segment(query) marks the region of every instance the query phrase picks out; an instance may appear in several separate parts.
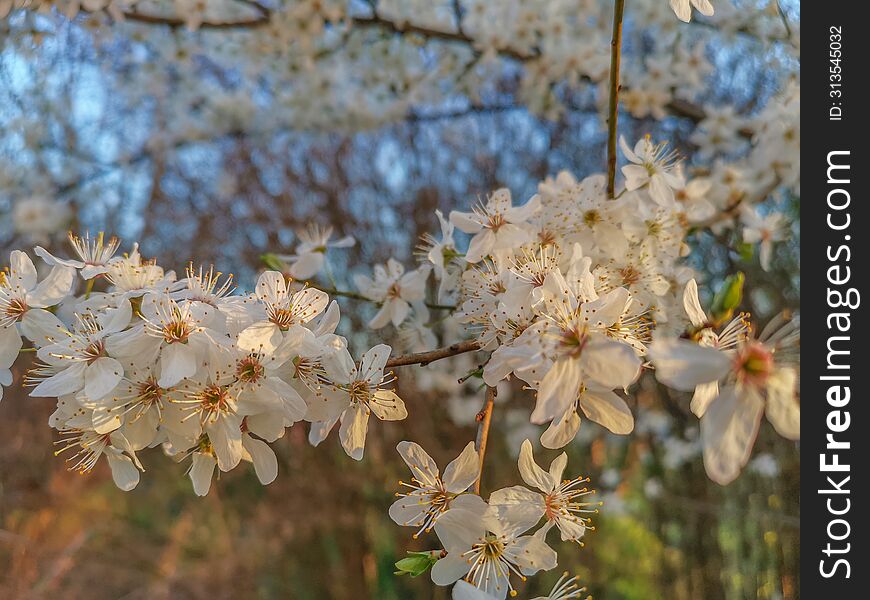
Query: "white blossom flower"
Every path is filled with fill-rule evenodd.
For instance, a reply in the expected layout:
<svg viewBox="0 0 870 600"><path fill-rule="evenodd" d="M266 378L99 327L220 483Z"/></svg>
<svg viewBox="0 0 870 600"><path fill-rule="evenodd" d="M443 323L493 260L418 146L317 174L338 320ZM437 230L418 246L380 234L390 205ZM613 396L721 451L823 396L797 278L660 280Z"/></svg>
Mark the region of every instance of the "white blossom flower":
<svg viewBox="0 0 870 600"><path fill-rule="evenodd" d="M682 182L677 173L677 156L675 151L668 151L666 143L653 144L648 135L637 142L633 150L629 147L624 138L620 136L620 146L624 155L632 164L623 166L621 170L626 179L626 190L631 191L648 185L650 195L659 205L670 208L674 205L674 190L682 187Z"/></svg>
<svg viewBox="0 0 870 600"><path fill-rule="evenodd" d="M329 248L349 248L355 245L356 241L352 236L346 236L332 242L333 227L329 226L324 227L312 222L306 229L298 232L300 242L295 251L295 255L278 255L279 259L290 264L289 271L290 276L299 280L306 280L310 279L319 273L325 264L326 254Z"/></svg>
<svg viewBox="0 0 870 600"><path fill-rule="evenodd" d="M16 250L10 254L10 265L7 271L0 271L0 344L4 350L0 364L0 368L8 368L14 361L12 347L16 356L21 346L21 333L35 344L44 345L60 335L64 325L58 318L46 309L58 305L70 294L75 279L75 270L64 267L54 267L42 281L38 281L37 270L31 259L23 252Z"/></svg>
<svg viewBox="0 0 870 600"><path fill-rule="evenodd" d="M546 521L543 529L544 533L554 526L558 528L562 540L579 542L591 525L589 514L597 514L599 503L583 500L596 492L587 488L588 478L580 477L569 480L561 480L567 463L567 455L563 453L553 460L547 473L535 463L530 440L524 440L521 447L518 464L520 473L526 484L540 491L536 492L522 486L514 486L497 490L490 495L489 504L504 511L506 518L526 529L533 527L544 517Z"/></svg>
<svg viewBox="0 0 870 600"><path fill-rule="evenodd" d="M783 215L775 212L762 217L754 208L743 205L741 211L741 220L743 224L743 242L750 244L759 243L759 258L761 266L765 271L769 271L772 257L773 243L786 239L785 224L785 219Z"/></svg>
<svg viewBox="0 0 870 600"><path fill-rule="evenodd" d="M557 563L557 555L546 543L542 537L537 535L521 535L524 531L522 527L501 517L497 509L488 505L477 496L467 495L459 498L451 509L441 515L434 527L437 535L448 554L432 567L431 578L438 585L450 585L462 578L499 600L503 600L510 592L513 597L517 594L510 580L512 573L522 579L539 571L553 569Z"/></svg>
<svg viewBox="0 0 870 600"><path fill-rule="evenodd" d="M382 388L395 380L391 373L384 374L385 366L391 352L391 346L379 344L363 354L358 367L344 348L322 359L322 363L332 385L324 390L323 395L311 400L306 418L311 421L335 423L334 419L340 416L341 425L339 433L342 445L347 455L356 460L362 460L370 413L382 420L393 421L405 419L408 414L403 401L393 390Z"/></svg>
<svg viewBox="0 0 870 600"><path fill-rule="evenodd" d="M264 307L264 318L255 322L240 333L237 343L239 347L246 350L262 352L267 354L275 351L288 338L298 338L302 333L303 325L312 320L326 308L329 301L328 295L323 291L308 287L296 292L291 292L283 275L276 271L266 271L260 275L256 287L256 295Z"/></svg>
<svg viewBox="0 0 870 600"><path fill-rule="evenodd" d="M118 238L110 237L107 241L102 231L93 240L87 232L82 238L69 231L68 240L79 259L59 259L40 246L35 247L34 252L42 258L48 265L67 267L79 270L83 280L89 280L108 272L110 264L120 244Z"/></svg>
<svg viewBox="0 0 870 600"><path fill-rule="evenodd" d="M718 394L710 400L701 415L701 434L704 451L704 464L711 479L723 485L732 482L747 463L764 413L781 436L796 440L800 438L800 406L796 396L798 377L796 369L777 360L780 354L788 349L799 336L798 323L792 322L773 333L760 338L742 340L732 352L682 339L657 340L650 348L650 355L660 381L678 390L691 391L704 384L719 383Z"/></svg>
<svg viewBox="0 0 870 600"><path fill-rule="evenodd" d="M391 257L385 266L381 265L374 265L374 279L364 275L357 275L354 279L356 286L365 297L382 305L379 310L367 325L373 329L379 329L390 323L397 327L406 319L411 310L411 302L422 301L425 296L425 284L431 269L428 265L424 265L413 271L406 273L403 265Z"/></svg>
<svg viewBox="0 0 870 600"><path fill-rule="evenodd" d="M397 492L398 499L390 506L389 515L399 525L418 528L414 538L424 531L430 531L441 515L450 508L453 500L468 489L478 477L480 472L479 456L475 448L474 442L469 442L457 458L448 465L442 477L433 459L416 443L403 441L398 444L397 449L414 476L409 483L400 482L408 491Z"/></svg>
<svg viewBox="0 0 870 600"><path fill-rule="evenodd" d="M466 262L476 263L494 252L513 249L531 241L531 233L522 225L527 221L540 209L540 197L534 196L525 205L513 208L509 189L501 189L491 194L486 203L475 206L471 212L450 211L450 221L464 233L474 234L465 255Z"/></svg>

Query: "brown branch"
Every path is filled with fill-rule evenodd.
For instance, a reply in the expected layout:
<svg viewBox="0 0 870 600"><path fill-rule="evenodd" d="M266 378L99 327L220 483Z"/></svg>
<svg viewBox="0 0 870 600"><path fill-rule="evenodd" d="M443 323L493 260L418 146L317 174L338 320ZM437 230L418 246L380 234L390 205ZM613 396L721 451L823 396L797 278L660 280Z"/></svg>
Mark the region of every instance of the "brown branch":
<svg viewBox="0 0 870 600"><path fill-rule="evenodd" d="M608 128L607 155L607 194L612 200L615 196L615 179L617 158L616 154L617 142L618 100L620 85L620 66L622 42L622 32L625 0L615 0L611 46L611 59L609 83L609 96L607 124Z"/></svg>
<svg viewBox="0 0 870 600"><path fill-rule="evenodd" d="M478 350L480 349L480 344L475 340L470 340L457 343L450 346L435 350L426 352L397 356L388 360L385 367L393 367L413 365L417 364L424 366L432 362L457 355Z"/></svg>
<svg viewBox="0 0 870 600"><path fill-rule="evenodd" d="M479 424L475 445L479 456L479 474L474 486L475 493L479 495L485 456L495 399L497 395L497 387L487 387L485 402L482 409L478 414L476 418Z"/></svg>

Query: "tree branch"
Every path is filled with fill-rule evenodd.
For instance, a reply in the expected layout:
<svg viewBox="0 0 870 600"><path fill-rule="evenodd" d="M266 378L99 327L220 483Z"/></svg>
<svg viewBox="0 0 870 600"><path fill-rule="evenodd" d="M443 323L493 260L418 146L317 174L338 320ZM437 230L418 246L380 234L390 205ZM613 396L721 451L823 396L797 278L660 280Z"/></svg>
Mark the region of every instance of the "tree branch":
<svg viewBox="0 0 870 600"><path fill-rule="evenodd" d="M615 196L615 179L617 158L616 154L617 138L618 104L622 39L622 31L625 0L615 0L611 46L611 60L609 84L609 96L607 124L608 128L607 155L607 194L612 200Z"/></svg>
<svg viewBox="0 0 870 600"><path fill-rule="evenodd" d="M204 21L199 24L198 29L220 29L224 30L237 29L254 29L267 25L271 18L271 10L258 2L250 0L237 0L242 4L250 7L256 11L256 15L251 17L232 21ZM137 12L135 8L123 12L124 18L128 20L151 25L163 25L173 28L187 27L188 20L173 16L163 16Z"/></svg>
<svg viewBox="0 0 870 600"><path fill-rule="evenodd" d="M494 403L497 393L496 387L487 387L486 396L483 408L476 417L479 424L476 440L476 447L479 457L479 465L480 471L474 486L475 493L479 495L481 484L483 468Z"/></svg>
<svg viewBox="0 0 870 600"><path fill-rule="evenodd" d="M397 356L388 360L385 367L393 367L413 365L417 364L424 366L432 362L457 355L478 350L480 349L480 344L475 340L470 340L457 343L447 347L431 351Z"/></svg>

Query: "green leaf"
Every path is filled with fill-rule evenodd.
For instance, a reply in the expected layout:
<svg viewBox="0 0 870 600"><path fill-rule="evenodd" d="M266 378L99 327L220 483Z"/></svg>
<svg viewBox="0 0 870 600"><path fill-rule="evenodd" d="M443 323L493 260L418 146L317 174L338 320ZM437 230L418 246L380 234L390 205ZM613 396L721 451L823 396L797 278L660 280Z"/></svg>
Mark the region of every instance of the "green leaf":
<svg viewBox="0 0 870 600"><path fill-rule="evenodd" d="M428 551L424 552L408 552L408 557L402 559L394 564L398 570L394 573L397 575L403 575L408 574L414 577L421 575L431 568L438 559L439 553Z"/></svg>
<svg viewBox="0 0 870 600"><path fill-rule="evenodd" d="M740 305L742 301L745 276L741 271L736 274L729 276L716 294L713 301L712 314L716 323L720 324L732 317L734 312Z"/></svg>
<svg viewBox="0 0 870 600"><path fill-rule="evenodd" d="M269 268L275 270L283 272L286 266L276 255L271 253L267 253L260 256L260 260Z"/></svg>

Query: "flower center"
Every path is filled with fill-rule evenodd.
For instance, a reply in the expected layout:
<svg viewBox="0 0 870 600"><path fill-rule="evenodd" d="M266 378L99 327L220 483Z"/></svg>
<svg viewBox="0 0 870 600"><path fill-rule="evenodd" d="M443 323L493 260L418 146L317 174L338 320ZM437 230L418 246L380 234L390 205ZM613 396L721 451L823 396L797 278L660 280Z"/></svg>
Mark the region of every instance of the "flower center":
<svg viewBox="0 0 870 600"><path fill-rule="evenodd" d="M487 228L491 229L493 232L497 232L506 222L503 216L499 213L495 213L488 216Z"/></svg>
<svg viewBox="0 0 870 600"><path fill-rule="evenodd" d="M256 383L264 376L265 370L263 366L255 356L248 356L240 361L238 364L236 374L238 380L245 383Z"/></svg>
<svg viewBox="0 0 870 600"><path fill-rule="evenodd" d="M21 319L28 310L28 307L24 300L19 298L14 298L4 303L2 315L4 316L0 321L4 325L13 323Z"/></svg>
<svg viewBox="0 0 870 600"><path fill-rule="evenodd" d="M148 407L155 405L160 405L163 394L163 390L156 382L153 378L149 378L149 379L138 384L138 398L143 406Z"/></svg>
<svg viewBox="0 0 870 600"><path fill-rule="evenodd" d="M295 324L295 319L293 311L289 308L283 307L272 307L269 311L269 320L285 332L291 325Z"/></svg>
<svg viewBox="0 0 870 600"><path fill-rule="evenodd" d="M636 268L631 265L629 265L619 270L619 274L621 278L624 285L631 285L635 284L639 282L641 278L641 273Z"/></svg>
<svg viewBox="0 0 870 600"><path fill-rule="evenodd" d="M596 210L592 209L585 212L583 216L583 221L587 226L592 227L597 224L601 222L602 219L600 213Z"/></svg>
<svg viewBox="0 0 870 600"><path fill-rule="evenodd" d="M163 326L163 334L164 340L167 344L180 343L185 343L190 335L192 329L187 321L177 320L173 320Z"/></svg>
<svg viewBox="0 0 870 600"><path fill-rule="evenodd" d="M348 393L352 402L367 403L371 396L371 394L368 382L364 380L356 380L349 384L348 389Z"/></svg>
<svg viewBox="0 0 870 600"><path fill-rule="evenodd" d="M105 355L104 344L102 340L91 342L86 348L83 353L83 357L86 362L91 363L95 361L99 358Z"/></svg>
<svg viewBox="0 0 870 600"><path fill-rule="evenodd" d="M774 365L773 354L763 345L757 342L750 342L745 345L735 358L735 368L739 379L746 383L757 386L763 385L772 373Z"/></svg>

